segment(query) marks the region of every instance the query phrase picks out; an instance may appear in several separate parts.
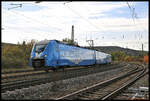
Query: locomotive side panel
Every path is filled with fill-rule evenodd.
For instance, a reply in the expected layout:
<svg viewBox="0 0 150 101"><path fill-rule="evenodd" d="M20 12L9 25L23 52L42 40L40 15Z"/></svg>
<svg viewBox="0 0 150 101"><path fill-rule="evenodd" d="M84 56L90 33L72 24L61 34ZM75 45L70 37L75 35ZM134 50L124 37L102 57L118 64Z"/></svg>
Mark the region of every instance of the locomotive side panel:
<svg viewBox="0 0 150 101"><path fill-rule="evenodd" d="M111 55L107 54L102 52L96 51L96 63L99 64L104 64L112 62L111 61Z"/></svg>
<svg viewBox="0 0 150 101"><path fill-rule="evenodd" d="M75 66L86 65L90 65L94 64L93 55L93 51L91 50L86 49L77 47L75 46L68 45L62 44L60 42L59 47L59 64L60 66L64 65Z"/></svg>

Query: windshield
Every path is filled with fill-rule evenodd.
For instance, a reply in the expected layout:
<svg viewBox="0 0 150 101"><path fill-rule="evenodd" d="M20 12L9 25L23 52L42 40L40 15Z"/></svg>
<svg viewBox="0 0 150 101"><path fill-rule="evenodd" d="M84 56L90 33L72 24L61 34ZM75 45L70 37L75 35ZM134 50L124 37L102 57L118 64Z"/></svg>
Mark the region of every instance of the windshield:
<svg viewBox="0 0 150 101"><path fill-rule="evenodd" d="M40 52L44 51L46 44L41 45L43 44L39 45L36 45L35 48L35 52Z"/></svg>

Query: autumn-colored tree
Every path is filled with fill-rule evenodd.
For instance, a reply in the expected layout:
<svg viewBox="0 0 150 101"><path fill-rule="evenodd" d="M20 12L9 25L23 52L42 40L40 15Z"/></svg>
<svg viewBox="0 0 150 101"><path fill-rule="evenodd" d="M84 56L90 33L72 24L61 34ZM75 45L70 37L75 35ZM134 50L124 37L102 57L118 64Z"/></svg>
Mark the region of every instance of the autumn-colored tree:
<svg viewBox="0 0 150 101"><path fill-rule="evenodd" d="M17 68L15 67L21 68L26 66L29 65L29 60L31 52L33 45L35 42L35 40L31 40L31 41L27 43L26 41L23 41L21 45L18 41L18 44L17 45L13 45L7 44L9 45L3 45L2 52L2 68Z"/></svg>
<svg viewBox="0 0 150 101"><path fill-rule="evenodd" d="M146 63L148 63L148 57L149 59L148 55L145 55L143 61Z"/></svg>

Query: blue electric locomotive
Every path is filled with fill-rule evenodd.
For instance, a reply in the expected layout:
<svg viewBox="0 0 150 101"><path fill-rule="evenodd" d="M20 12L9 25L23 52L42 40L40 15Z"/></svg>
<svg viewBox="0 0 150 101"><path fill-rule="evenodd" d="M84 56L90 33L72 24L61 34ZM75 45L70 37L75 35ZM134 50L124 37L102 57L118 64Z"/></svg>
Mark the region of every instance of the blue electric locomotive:
<svg viewBox="0 0 150 101"><path fill-rule="evenodd" d="M82 66L98 64L102 64L111 63L111 56L112 55L108 54L94 50L85 48L72 45L69 45L59 41L55 40L44 40L39 42L34 45L31 53L30 62L30 66L31 66L36 69L38 68L49 69L56 69L57 67L72 66Z"/></svg>

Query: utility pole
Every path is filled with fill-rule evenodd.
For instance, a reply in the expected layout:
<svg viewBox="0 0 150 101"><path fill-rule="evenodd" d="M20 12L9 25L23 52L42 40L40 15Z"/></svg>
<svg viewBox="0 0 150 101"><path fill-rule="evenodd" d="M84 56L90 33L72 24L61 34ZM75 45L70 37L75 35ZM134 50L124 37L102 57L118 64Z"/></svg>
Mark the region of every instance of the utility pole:
<svg viewBox="0 0 150 101"><path fill-rule="evenodd" d="M86 40L86 42L88 42L90 46L90 49L91 47L94 51L95 65L96 63L96 50L94 50L94 40Z"/></svg>
<svg viewBox="0 0 150 101"><path fill-rule="evenodd" d="M72 42L74 43L74 26L72 24L72 28L71 37Z"/></svg>
<svg viewBox="0 0 150 101"><path fill-rule="evenodd" d="M143 48L143 42L142 45L142 52L143 54L143 50L144 46Z"/></svg>

